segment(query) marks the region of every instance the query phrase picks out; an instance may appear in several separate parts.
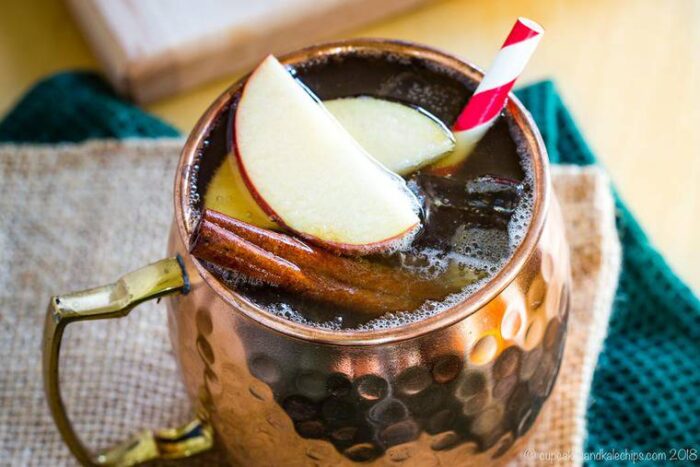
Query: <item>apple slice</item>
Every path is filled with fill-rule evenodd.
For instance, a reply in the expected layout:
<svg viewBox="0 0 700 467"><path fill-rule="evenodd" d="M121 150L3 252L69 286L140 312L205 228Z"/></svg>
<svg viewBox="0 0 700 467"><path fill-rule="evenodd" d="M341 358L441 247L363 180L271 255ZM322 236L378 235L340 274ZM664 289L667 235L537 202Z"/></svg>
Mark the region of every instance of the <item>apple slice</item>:
<svg viewBox="0 0 700 467"><path fill-rule="evenodd" d="M391 101L364 96L360 97L336 99L322 102L326 107L364 149L389 170L402 175L407 175L451 152L455 145L455 141L451 131L441 122L430 114L409 106Z"/></svg>
<svg viewBox="0 0 700 467"><path fill-rule="evenodd" d="M417 213L418 202L403 180L385 169L373 159L311 94L272 56L268 56L253 72L245 85L235 114L234 127L236 154L246 184L260 206L279 223L311 241L341 253L366 254L389 249L416 230L420 223Z"/></svg>

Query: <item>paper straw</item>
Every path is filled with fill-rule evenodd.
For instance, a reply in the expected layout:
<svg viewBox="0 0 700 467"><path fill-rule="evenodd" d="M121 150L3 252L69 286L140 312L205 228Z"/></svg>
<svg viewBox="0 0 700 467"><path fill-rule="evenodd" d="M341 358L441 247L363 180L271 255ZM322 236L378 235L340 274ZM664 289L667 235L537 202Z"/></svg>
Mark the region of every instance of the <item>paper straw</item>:
<svg viewBox="0 0 700 467"><path fill-rule="evenodd" d="M437 162L432 171L444 174L452 173L466 158L486 132L491 127L506 105L509 93L531 57L544 33L543 28L534 21L520 17L516 22L502 46L498 54L471 98L458 117L453 129L457 144L453 153Z"/></svg>

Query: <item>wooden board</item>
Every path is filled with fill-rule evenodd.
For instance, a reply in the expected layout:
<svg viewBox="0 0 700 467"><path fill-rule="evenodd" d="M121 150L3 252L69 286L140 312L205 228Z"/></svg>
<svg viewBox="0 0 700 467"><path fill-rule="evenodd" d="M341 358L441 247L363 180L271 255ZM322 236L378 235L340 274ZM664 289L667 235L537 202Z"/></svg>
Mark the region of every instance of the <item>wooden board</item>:
<svg viewBox="0 0 700 467"><path fill-rule="evenodd" d="M118 90L140 102L148 102L192 87L200 83L247 68L268 53L280 53L300 47L320 38L345 30L422 3L427 0L200 0L194 1L164 0L67 0L70 8L113 84Z"/></svg>

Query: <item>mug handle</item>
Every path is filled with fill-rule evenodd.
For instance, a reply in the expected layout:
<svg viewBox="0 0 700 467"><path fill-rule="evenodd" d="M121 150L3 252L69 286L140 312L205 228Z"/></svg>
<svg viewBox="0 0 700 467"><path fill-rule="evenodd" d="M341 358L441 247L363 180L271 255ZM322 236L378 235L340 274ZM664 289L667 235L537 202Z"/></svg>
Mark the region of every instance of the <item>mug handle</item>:
<svg viewBox="0 0 700 467"><path fill-rule="evenodd" d="M186 294L189 290L189 281L182 258L178 256L164 259L127 274L114 283L74 293L52 297L46 314L43 341L43 376L45 392L53 418L64 441L78 461L87 466L129 466L156 459L175 459L188 457L210 449L213 445L213 430L202 414L189 423L177 428L142 432L126 442L94 456L80 440L70 422L59 389L59 358L61 342L65 327L71 322L125 317L137 305L148 300L179 292Z"/></svg>

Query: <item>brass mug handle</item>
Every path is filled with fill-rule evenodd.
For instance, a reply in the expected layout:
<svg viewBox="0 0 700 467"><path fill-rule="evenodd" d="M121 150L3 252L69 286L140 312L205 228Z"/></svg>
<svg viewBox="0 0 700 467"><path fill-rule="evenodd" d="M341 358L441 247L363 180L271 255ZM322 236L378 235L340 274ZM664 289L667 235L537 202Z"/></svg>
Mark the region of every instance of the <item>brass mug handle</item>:
<svg viewBox="0 0 700 467"><path fill-rule="evenodd" d="M179 255L149 265L125 275L112 284L65 295L52 297L46 314L43 341L43 375L45 392L53 418L64 441L81 464L89 466L129 466L152 460L185 458L210 449L213 445L213 431L202 415L179 428L142 432L123 444L95 455L83 444L73 428L64 406L59 389L59 358L61 342L64 330L69 323L86 320L106 319L124 317L137 305L148 300L179 292L185 293L189 292L189 281L182 259Z"/></svg>

